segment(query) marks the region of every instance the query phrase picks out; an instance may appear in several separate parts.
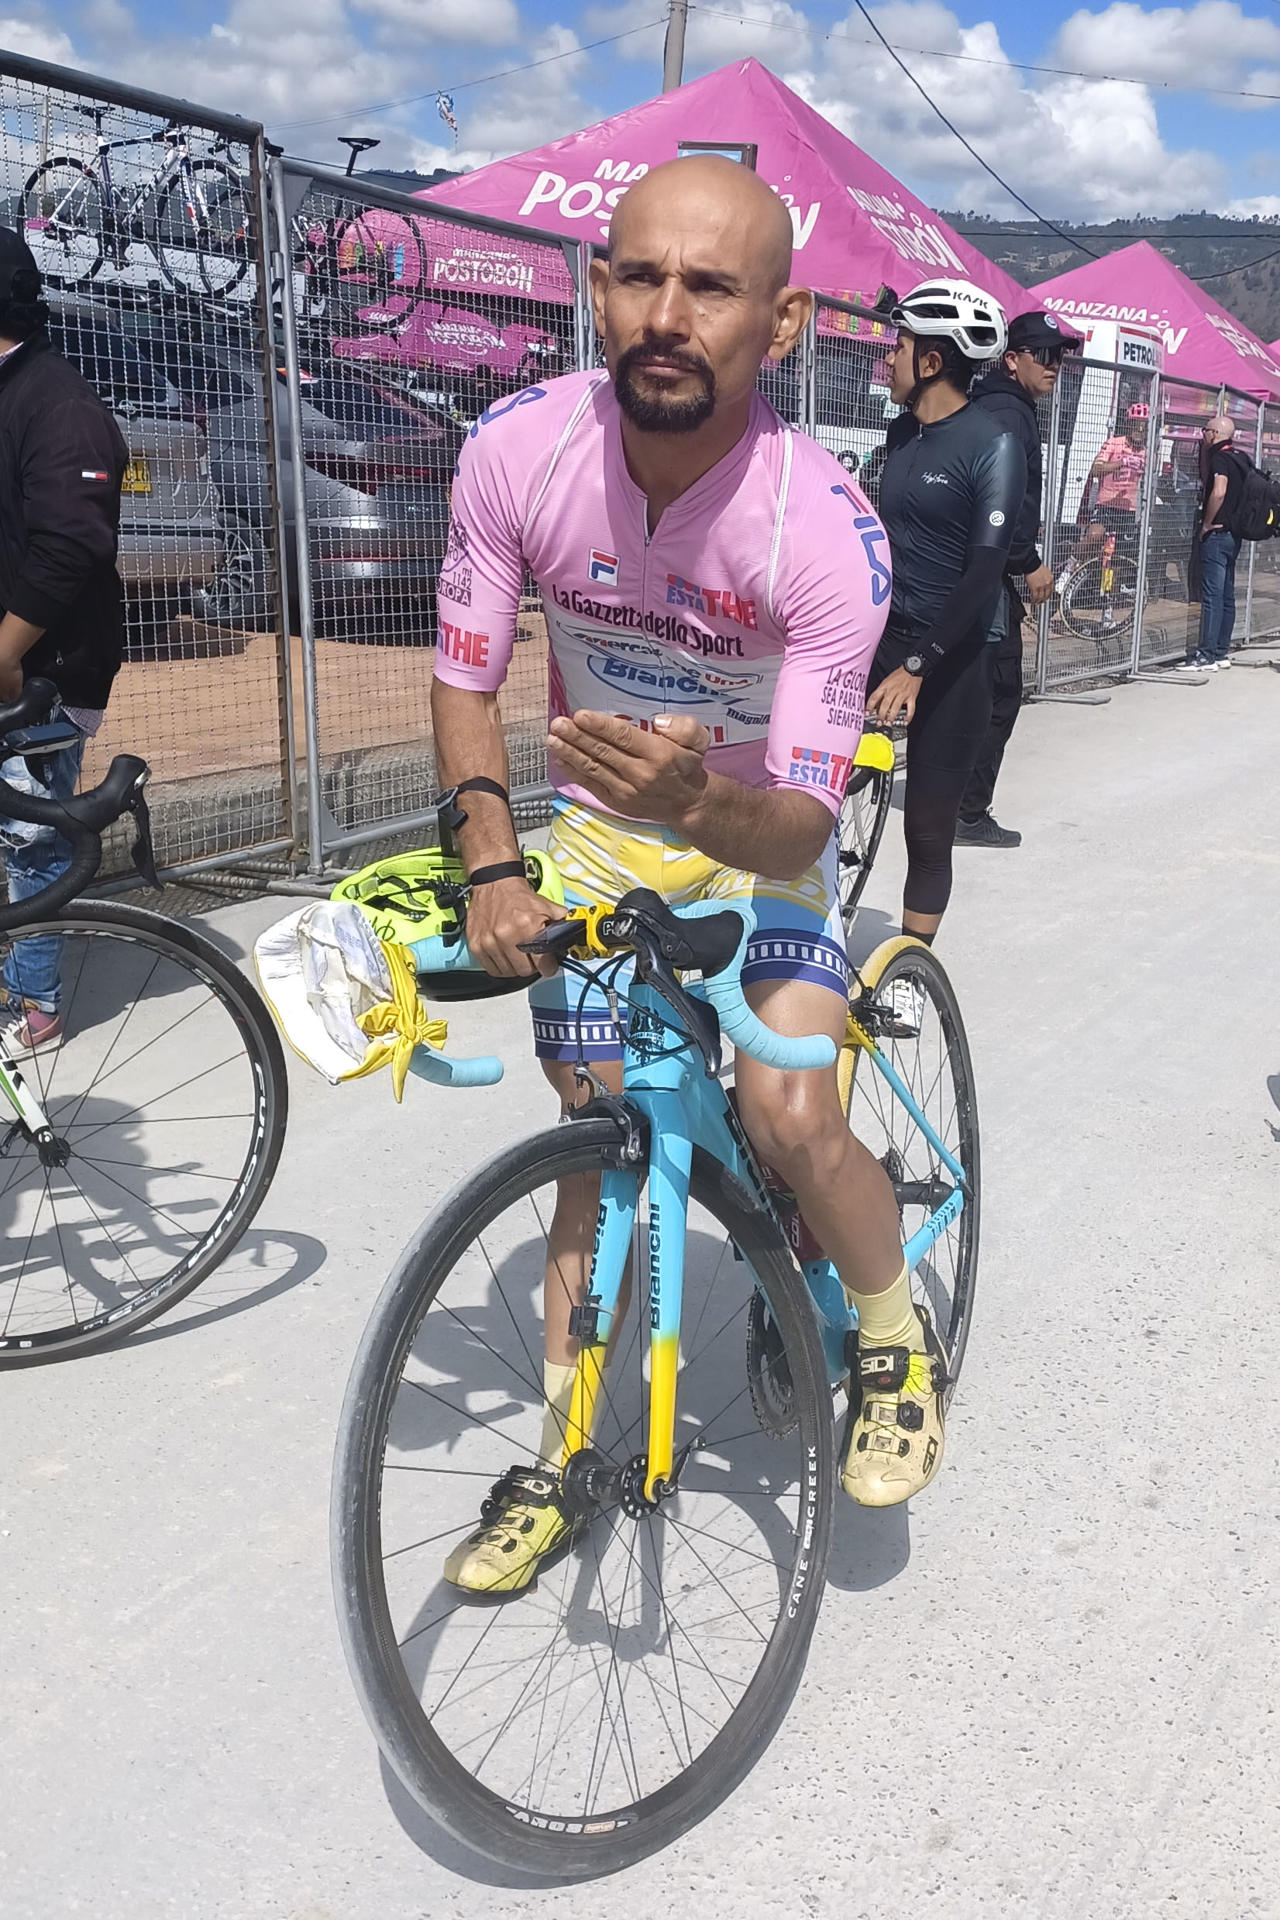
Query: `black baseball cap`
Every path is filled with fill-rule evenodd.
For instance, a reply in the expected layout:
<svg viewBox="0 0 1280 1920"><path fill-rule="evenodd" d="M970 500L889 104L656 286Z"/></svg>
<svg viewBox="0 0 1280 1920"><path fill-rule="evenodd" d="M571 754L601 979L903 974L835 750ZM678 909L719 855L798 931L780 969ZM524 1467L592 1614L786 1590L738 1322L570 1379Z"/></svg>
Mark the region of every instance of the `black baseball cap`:
<svg viewBox="0 0 1280 1920"><path fill-rule="evenodd" d="M1041 311L1034 311L1019 316L1011 320L1008 331L1008 350L1035 352L1046 347L1057 347L1068 351L1080 345L1079 337L1065 328L1055 315Z"/></svg>
<svg viewBox="0 0 1280 1920"><path fill-rule="evenodd" d="M11 227L0 226L0 300L15 300L21 302L33 302L38 299L42 285L42 277L32 252L19 233Z"/></svg>

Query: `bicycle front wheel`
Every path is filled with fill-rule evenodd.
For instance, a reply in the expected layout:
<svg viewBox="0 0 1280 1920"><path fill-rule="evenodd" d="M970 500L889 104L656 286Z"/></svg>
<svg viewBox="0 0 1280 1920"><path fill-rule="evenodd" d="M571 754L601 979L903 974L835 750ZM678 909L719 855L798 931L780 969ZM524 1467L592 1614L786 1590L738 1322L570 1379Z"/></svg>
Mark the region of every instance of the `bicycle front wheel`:
<svg viewBox="0 0 1280 1920"><path fill-rule="evenodd" d="M52 284L70 287L89 282L103 265L103 198L100 184L81 162L70 156L51 158L29 176L23 192L24 239L33 249L41 272Z"/></svg>
<svg viewBox="0 0 1280 1920"><path fill-rule="evenodd" d="M851 931L856 908L866 885L881 841L890 810L894 775L892 771L862 768L854 771L847 788L838 821L838 878L841 913L846 934Z"/></svg>
<svg viewBox="0 0 1280 1920"><path fill-rule="evenodd" d="M937 1238L912 1272L912 1296L929 1314L947 1357L947 1371L953 1386L962 1364L970 1327L978 1258L981 1190L980 1143L973 1066L956 996L938 957L920 941L903 936L882 943L860 970L862 985L850 1004L855 1019L862 1019L929 1125L964 1170L967 1186L964 1208ZM860 1046L846 1046L838 1061L841 1092L851 1130L883 1165L895 1188L904 1244L940 1207L956 1181L923 1127Z"/></svg>
<svg viewBox="0 0 1280 1920"><path fill-rule="evenodd" d="M777 1729L800 1676L822 1591L834 1486L831 1397L810 1301L773 1217L714 1161L694 1151L676 1417L677 1492L650 1510L628 1496L605 1497L525 1593L504 1599L471 1596L442 1578L443 1560L477 1523L478 1502L512 1464L533 1465L542 1430L543 1290L557 1182L576 1182L590 1223L594 1178L625 1166L619 1129L608 1119L584 1119L529 1140L491 1160L428 1221L401 1257L368 1326L346 1394L336 1458L332 1513L335 1586L341 1631L353 1679L380 1747L412 1795L455 1835L496 1862L571 1878L608 1872L644 1857L705 1816L745 1775ZM633 1308L619 1325L591 1440L613 1466L635 1465L647 1438L647 1315ZM770 1310L767 1394L748 1372L748 1330L757 1289ZM659 1227L638 1194L636 1249Z"/></svg>
<svg viewBox="0 0 1280 1920"><path fill-rule="evenodd" d="M1074 573L1062 598L1062 618L1072 632L1095 643L1100 652L1106 651L1110 643L1130 634L1136 603L1137 566L1125 556L1117 556L1105 569L1101 559L1089 560Z"/></svg>
<svg viewBox="0 0 1280 1920"><path fill-rule="evenodd" d="M217 160L197 160L167 183L156 199L155 252L162 271L172 284L214 299L225 298L245 278L253 259L253 225L245 182L236 170Z"/></svg>
<svg viewBox="0 0 1280 1920"><path fill-rule="evenodd" d="M286 1125L287 1081L280 1042L256 990L206 938L189 927L127 904L73 903L67 910L13 931L0 946L8 999L47 997L50 981L59 980L61 1035L41 1050L0 1066L0 1081L20 1075L47 1123L35 1131L17 1116L0 1135L0 1368L36 1364L98 1349L137 1329L184 1297L223 1260L254 1216L275 1172Z"/></svg>

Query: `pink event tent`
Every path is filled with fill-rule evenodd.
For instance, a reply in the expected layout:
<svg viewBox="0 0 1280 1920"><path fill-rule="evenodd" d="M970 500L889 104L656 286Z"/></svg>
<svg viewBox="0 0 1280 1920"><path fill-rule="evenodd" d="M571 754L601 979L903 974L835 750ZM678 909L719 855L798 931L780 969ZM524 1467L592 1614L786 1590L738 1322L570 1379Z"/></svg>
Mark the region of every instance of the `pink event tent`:
<svg viewBox="0 0 1280 1920"><path fill-rule="evenodd" d="M545 147L488 165L430 190L429 199L440 203L598 243L605 241L612 211L628 187L653 167L677 156L681 143L756 145L756 169L788 205L795 234L795 280L825 294L870 304L883 284L903 292L931 274L948 274L975 280L1017 314L1031 305L1027 292L959 235L754 58L735 63Z"/></svg>
<svg viewBox="0 0 1280 1920"><path fill-rule="evenodd" d="M1110 320L1158 327L1164 335L1166 372L1173 376L1213 384L1222 383L1259 398L1280 398L1280 365L1271 350L1150 243L1141 241L1040 284L1031 290L1032 297L1082 329L1089 320Z"/></svg>

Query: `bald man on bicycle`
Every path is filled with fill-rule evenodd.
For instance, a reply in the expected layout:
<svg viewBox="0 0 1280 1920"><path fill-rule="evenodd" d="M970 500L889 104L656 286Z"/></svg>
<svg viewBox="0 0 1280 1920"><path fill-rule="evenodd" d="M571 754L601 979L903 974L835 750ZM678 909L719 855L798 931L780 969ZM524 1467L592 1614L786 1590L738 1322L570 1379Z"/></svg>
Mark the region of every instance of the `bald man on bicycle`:
<svg viewBox="0 0 1280 1920"><path fill-rule="evenodd" d="M496 403L475 425L460 459L449 548L441 575L433 718L442 781L462 787L459 843L472 885L466 932L474 956L494 975L530 973L521 945L556 914L526 883L507 801L507 756L498 708L526 568L540 587L549 632L550 772L557 797L550 849L566 880L568 908L649 884L678 905L698 898L750 905L757 929L742 975L749 1004L778 1032L845 1034L847 973L831 835L862 726L865 680L889 604L887 537L867 502L829 453L789 428L755 390L762 362L788 354L808 321L812 296L790 284L791 226L784 206L754 173L720 157L701 156L662 165L629 191L613 220L609 260L592 265L592 290L608 368L549 381ZM911 1300L892 1186L883 1169L848 1131L833 1069L785 1074L738 1055L735 1077L742 1120L757 1152L793 1188L806 1221L835 1262L860 1315L864 1377L884 1384L865 1396L844 1466L845 1489L864 1504L896 1504L926 1484L942 1459L942 1372L935 1335ZM572 1527L557 1483L576 1351L568 1316L589 1280L597 1195L562 1185L549 1240L543 1445L538 1466L508 1473L497 1511L448 1558L445 1576L467 1589L519 1592ZM621 1087L622 1041L604 994L580 1009L559 976L538 979L531 993L536 1051L565 1110L582 1096L573 1071L580 1052L606 1086Z"/></svg>

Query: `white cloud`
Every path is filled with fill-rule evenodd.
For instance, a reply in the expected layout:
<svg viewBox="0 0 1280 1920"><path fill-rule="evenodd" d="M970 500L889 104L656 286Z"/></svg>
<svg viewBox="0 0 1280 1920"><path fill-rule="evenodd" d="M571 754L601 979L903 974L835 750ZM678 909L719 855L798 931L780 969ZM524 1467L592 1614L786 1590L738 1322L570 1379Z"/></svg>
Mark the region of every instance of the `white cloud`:
<svg viewBox="0 0 1280 1920"><path fill-rule="evenodd" d="M776 69L782 59L799 63L810 58L812 43L810 26L805 14L783 0L708 0L705 6L694 0L687 18L685 50L686 78L752 55ZM627 0L621 6L589 6L585 16L585 28L589 38L624 32L653 21L662 10L658 0ZM615 44L619 59L652 61L661 36L638 33Z"/></svg>
<svg viewBox="0 0 1280 1920"><path fill-rule="evenodd" d="M52 24L25 18L0 18L0 47L25 56L66 65L75 58L72 43L66 34Z"/></svg>
<svg viewBox="0 0 1280 1920"><path fill-rule="evenodd" d="M510 45L520 36L520 19L514 0L352 0L355 7L362 12L398 26L410 28L434 40L457 44Z"/></svg>
<svg viewBox="0 0 1280 1920"><path fill-rule="evenodd" d="M1190 91L1208 88L1231 90L1254 84L1250 76L1261 66L1280 64L1280 19L1247 15L1236 0L1198 0L1194 6L1145 9L1130 0L1117 0L1099 12L1079 11L1061 25L1054 48L1054 62L1089 72L1120 74L1147 82L1160 82Z"/></svg>
<svg viewBox="0 0 1280 1920"><path fill-rule="evenodd" d="M410 143L411 164L424 172L439 166L470 169L541 144L589 125L600 114L578 90L591 56L579 50L579 38L571 28L554 24L526 49L530 62L562 54L537 71L534 85L529 75L518 75L472 94L458 92L454 103L462 134L458 148L422 138Z"/></svg>

